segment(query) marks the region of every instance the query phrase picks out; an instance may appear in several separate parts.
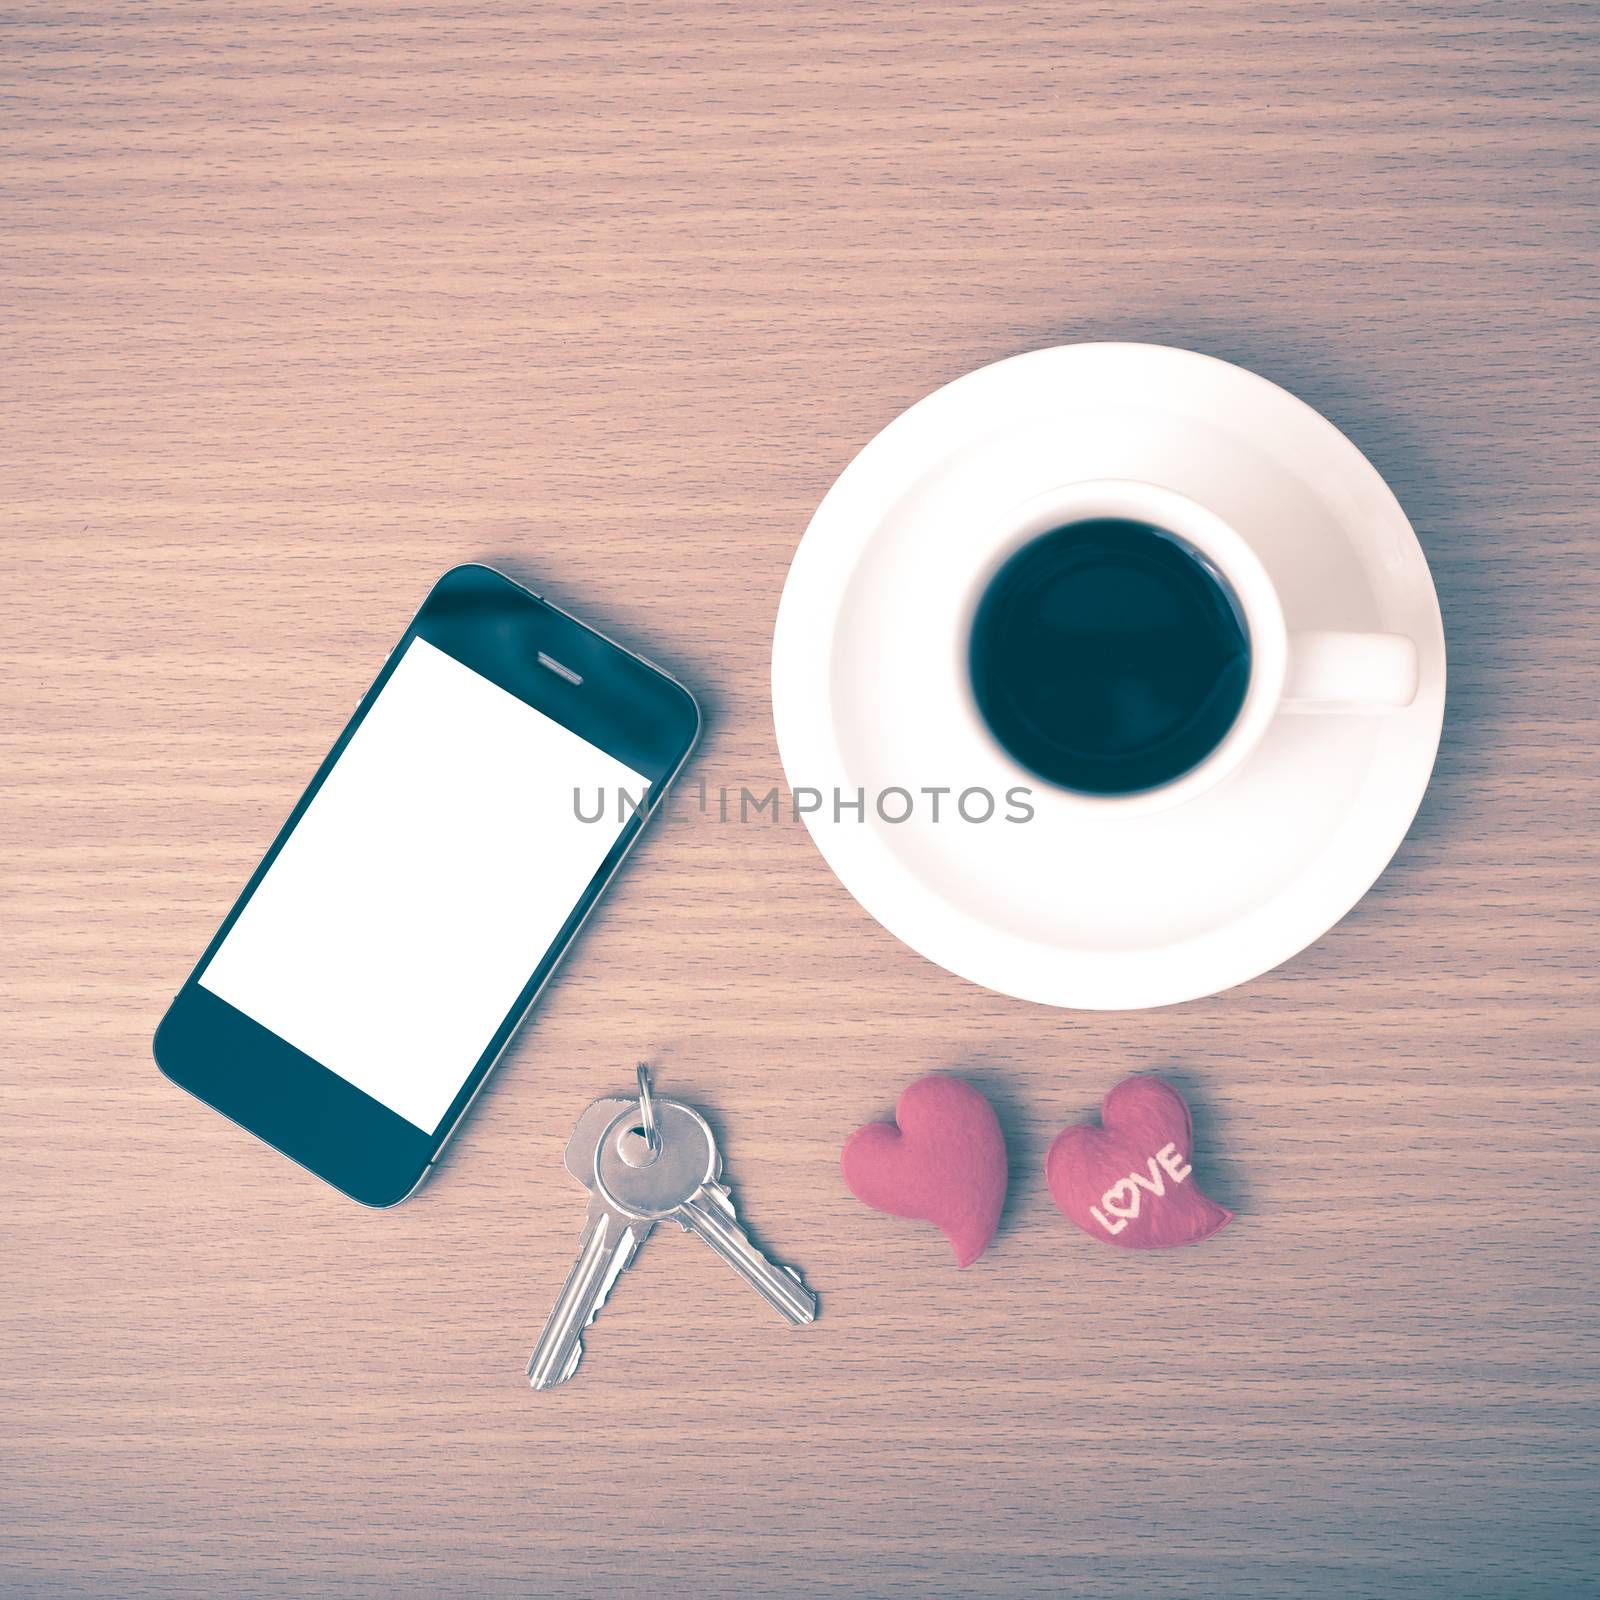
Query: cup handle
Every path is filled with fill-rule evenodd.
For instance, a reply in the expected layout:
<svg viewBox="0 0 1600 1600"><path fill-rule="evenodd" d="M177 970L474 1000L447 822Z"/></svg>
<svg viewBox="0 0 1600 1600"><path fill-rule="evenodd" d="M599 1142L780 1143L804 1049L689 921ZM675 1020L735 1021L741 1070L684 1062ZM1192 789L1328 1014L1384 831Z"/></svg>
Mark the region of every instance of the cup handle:
<svg viewBox="0 0 1600 1600"><path fill-rule="evenodd" d="M1406 635L1344 632L1295 632L1289 636L1288 670L1281 710L1304 713L1377 712L1409 706L1417 694L1419 665L1416 643Z"/></svg>

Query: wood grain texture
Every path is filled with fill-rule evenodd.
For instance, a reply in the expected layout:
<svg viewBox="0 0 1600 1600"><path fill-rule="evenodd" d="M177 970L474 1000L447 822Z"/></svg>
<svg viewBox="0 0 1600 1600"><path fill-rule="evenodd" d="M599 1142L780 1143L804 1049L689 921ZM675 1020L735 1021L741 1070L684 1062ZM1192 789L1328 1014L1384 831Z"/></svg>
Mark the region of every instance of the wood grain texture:
<svg viewBox="0 0 1600 1600"><path fill-rule="evenodd" d="M83 4L0 7L0 443L6 1309L0 1583L6 1594L1575 1595L1592 1591L1596 1542L1596 666L1593 9L1576 4L812 4ZM491 559L674 668L705 700L710 732L691 776L711 785L778 781L766 662L785 567L813 506L856 448L907 404L958 373L1015 351L1095 336L1177 342L1246 363L1304 396L1350 433L1396 487L1435 566L1451 651L1451 699L1438 775L1411 837L1370 897L1314 949L1236 993L1154 1014L1074 1016L983 993L906 951L855 907L797 826L726 826L682 808L644 845L426 1191L392 1215L361 1212L166 1085L148 1056L157 1017L433 577L459 559ZM823 1295L822 1321L791 1333L689 1240L657 1235L596 1325L580 1382L533 1397L520 1367L569 1261L579 1211L558 1159L571 1117L643 1056L716 1118L746 1215ZM1093 1247L1053 1212L1040 1175L1047 1140L1134 1068L1168 1069L1197 1106L1202 1174L1240 1220L1201 1251L1156 1259ZM976 1269L954 1272L936 1235L862 1212L836 1179L840 1143L915 1075L969 1070L1002 1110L1016 1175L1000 1238Z"/></svg>

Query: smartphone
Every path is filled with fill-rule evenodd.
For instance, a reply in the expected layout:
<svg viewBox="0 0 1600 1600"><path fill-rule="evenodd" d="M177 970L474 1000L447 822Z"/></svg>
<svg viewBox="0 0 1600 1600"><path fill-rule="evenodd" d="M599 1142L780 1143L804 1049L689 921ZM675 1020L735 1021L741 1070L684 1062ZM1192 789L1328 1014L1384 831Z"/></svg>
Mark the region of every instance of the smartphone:
<svg viewBox="0 0 1600 1600"><path fill-rule="evenodd" d="M417 1188L691 751L701 723L693 696L669 675L492 569L472 564L448 571L427 597L162 1020L153 1042L157 1064L171 1080L340 1190L368 1206L393 1206Z"/></svg>

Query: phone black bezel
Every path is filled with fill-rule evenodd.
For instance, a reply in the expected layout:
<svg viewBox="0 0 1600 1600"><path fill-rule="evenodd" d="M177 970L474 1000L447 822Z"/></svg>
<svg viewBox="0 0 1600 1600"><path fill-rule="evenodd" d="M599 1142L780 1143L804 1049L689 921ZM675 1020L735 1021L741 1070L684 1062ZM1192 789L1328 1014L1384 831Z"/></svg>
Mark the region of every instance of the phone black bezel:
<svg viewBox="0 0 1600 1600"><path fill-rule="evenodd" d="M701 720L693 697L676 680L490 567L473 564L448 570L430 591L175 998L157 1030L153 1046L157 1064L169 1079L354 1199L377 1208L397 1204L416 1188L476 1094L615 870L643 829L695 744ZM199 985L198 980L410 644L423 638L651 780L647 803L633 814L436 1129L426 1133ZM582 678L578 684L538 661L541 652Z"/></svg>

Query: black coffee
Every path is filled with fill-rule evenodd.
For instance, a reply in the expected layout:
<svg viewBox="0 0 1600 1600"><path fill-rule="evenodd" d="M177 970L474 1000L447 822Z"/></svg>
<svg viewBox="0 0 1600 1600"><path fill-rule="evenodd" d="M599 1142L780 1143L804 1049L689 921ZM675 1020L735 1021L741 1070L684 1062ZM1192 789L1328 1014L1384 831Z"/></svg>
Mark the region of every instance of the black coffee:
<svg viewBox="0 0 1600 1600"><path fill-rule="evenodd" d="M1042 535L1011 557L986 590L975 618L970 645L970 671L978 707L997 739L1021 764L1051 784L1098 795L1137 793L1176 779L1202 761L1226 736L1243 704L1250 670L1249 635L1229 589L1186 545L1151 524L1110 518L1074 522Z"/></svg>

